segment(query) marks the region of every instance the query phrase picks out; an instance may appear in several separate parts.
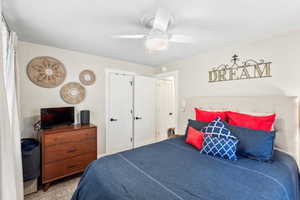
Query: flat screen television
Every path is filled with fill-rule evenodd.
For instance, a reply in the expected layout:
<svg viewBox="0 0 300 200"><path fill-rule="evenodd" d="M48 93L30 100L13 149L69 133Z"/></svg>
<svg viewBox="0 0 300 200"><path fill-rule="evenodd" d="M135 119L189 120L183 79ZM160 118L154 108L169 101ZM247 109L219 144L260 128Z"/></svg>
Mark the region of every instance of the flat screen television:
<svg viewBox="0 0 300 200"><path fill-rule="evenodd" d="M51 128L55 126L62 125L69 125L74 124L74 107L58 107L54 108L41 108L41 129L47 129Z"/></svg>

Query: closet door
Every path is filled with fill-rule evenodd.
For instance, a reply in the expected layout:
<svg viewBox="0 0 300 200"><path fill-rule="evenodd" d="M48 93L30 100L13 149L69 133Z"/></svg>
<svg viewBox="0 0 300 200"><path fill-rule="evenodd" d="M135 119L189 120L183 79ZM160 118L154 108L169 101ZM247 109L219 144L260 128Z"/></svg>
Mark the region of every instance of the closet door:
<svg viewBox="0 0 300 200"><path fill-rule="evenodd" d="M109 110L108 129L107 138L107 153L113 153L133 148L132 136L133 130L133 89L132 84L133 78L132 76L119 74L111 73L109 78Z"/></svg>
<svg viewBox="0 0 300 200"><path fill-rule="evenodd" d="M134 147L136 147L155 142L156 137L155 136L155 99L155 89L156 79L149 77L139 76L135 76L134 85L134 111L135 115L134 116Z"/></svg>

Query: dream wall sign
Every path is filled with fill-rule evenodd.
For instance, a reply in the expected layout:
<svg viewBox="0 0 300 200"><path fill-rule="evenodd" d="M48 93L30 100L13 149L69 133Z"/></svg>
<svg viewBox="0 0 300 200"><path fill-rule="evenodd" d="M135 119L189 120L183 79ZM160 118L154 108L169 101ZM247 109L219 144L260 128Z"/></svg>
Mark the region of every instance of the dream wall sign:
<svg viewBox="0 0 300 200"><path fill-rule="evenodd" d="M266 62L263 60L256 61L251 59L244 62L238 63L239 59L237 55L233 55L231 62L233 63L231 66L223 64L209 71L209 83L224 81L242 80L247 79L252 79L261 78L272 77L271 74L271 62Z"/></svg>

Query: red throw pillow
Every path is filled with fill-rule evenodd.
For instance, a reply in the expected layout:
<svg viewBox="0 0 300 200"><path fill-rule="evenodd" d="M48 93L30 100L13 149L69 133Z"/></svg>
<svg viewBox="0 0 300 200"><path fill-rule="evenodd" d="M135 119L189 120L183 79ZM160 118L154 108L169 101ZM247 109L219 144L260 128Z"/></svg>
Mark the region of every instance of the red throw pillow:
<svg viewBox="0 0 300 200"><path fill-rule="evenodd" d="M271 131L274 123L275 122L276 114L274 114L266 116L256 116L245 114L234 112L227 112L227 115L229 119L229 124L243 127L258 130Z"/></svg>
<svg viewBox="0 0 300 200"><path fill-rule="evenodd" d="M187 137L185 141L186 141L186 143L190 144L197 148L199 150L203 149L202 148L203 143L204 139L204 133L195 129L191 127L189 127Z"/></svg>
<svg viewBox="0 0 300 200"><path fill-rule="evenodd" d="M220 117L222 121L226 121L227 123L227 111L221 112L215 112L207 111L196 108L195 107L196 119L196 120L206 122L210 122L217 118L215 117Z"/></svg>

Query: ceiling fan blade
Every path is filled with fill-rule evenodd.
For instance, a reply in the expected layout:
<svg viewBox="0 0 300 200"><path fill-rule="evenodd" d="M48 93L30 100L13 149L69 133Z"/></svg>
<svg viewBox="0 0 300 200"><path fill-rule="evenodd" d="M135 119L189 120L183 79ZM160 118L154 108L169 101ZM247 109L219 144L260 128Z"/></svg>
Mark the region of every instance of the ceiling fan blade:
<svg viewBox="0 0 300 200"><path fill-rule="evenodd" d="M171 17L169 12L167 10L160 8L159 8L156 13L155 18L153 24L153 29L155 29L159 30L163 32L166 32L168 27L169 23Z"/></svg>
<svg viewBox="0 0 300 200"><path fill-rule="evenodd" d="M114 38L127 39L141 39L145 37L145 35L141 34L137 34L135 35L115 35L111 36Z"/></svg>
<svg viewBox="0 0 300 200"><path fill-rule="evenodd" d="M170 39L169 40L170 42L183 43L193 43L196 41L191 37L183 35L171 35Z"/></svg>

